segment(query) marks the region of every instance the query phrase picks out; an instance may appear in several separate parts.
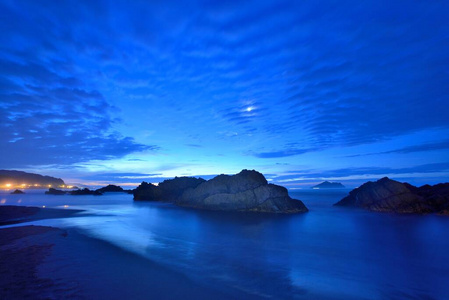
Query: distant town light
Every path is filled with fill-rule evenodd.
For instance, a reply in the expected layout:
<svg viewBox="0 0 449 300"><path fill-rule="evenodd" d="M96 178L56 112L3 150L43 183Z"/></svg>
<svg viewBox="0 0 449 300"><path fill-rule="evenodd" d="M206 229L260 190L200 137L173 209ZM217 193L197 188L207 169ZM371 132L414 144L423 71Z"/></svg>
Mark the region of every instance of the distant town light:
<svg viewBox="0 0 449 300"><path fill-rule="evenodd" d="M11 187L11 185L12 184L8 183L5 185L7 188Z"/></svg>

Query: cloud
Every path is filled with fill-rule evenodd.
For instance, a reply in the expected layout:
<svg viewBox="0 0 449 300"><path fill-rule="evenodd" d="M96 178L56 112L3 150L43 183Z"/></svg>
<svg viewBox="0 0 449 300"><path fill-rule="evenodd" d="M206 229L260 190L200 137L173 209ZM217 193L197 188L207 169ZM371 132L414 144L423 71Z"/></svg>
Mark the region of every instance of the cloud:
<svg viewBox="0 0 449 300"><path fill-rule="evenodd" d="M115 173L100 173L85 175L79 177L84 180L92 180L105 181L114 182L123 181L121 182L132 181L139 182L145 180L153 180L156 178L162 177L161 173L124 173L119 172Z"/></svg>
<svg viewBox="0 0 449 300"><path fill-rule="evenodd" d="M224 3L193 1L184 4L177 1L154 2L94 1L59 2L46 5L36 1L0 2L0 105L0 145L4 154L0 162L5 168L39 164L71 164L93 159L110 159L141 151L155 151L164 145L136 141L132 137L143 136L142 130L152 127L156 140L172 145L181 139L183 145L198 145L213 148L211 152L219 152L224 138L229 149L238 149L243 143L252 149L251 155L257 158L280 158L331 148L373 143L420 131L448 128L449 46L446 29L447 3L441 0L426 3L364 1L358 6L353 1L319 2L309 1L228 1ZM195 141L184 141L187 135L196 135ZM267 149L272 142L283 147ZM418 147L401 151L421 151ZM290 146L288 142L297 142L299 146Z"/></svg>
<svg viewBox="0 0 449 300"><path fill-rule="evenodd" d="M258 158L277 158L293 156L302 154L316 150L314 149L286 149L288 150L274 151L270 152L252 153L250 154Z"/></svg>
<svg viewBox="0 0 449 300"><path fill-rule="evenodd" d="M443 162L441 163L435 163L418 165L410 167L402 168L376 167L366 167L344 168L329 170L312 170L314 169L305 170L289 171L293 174L276 176L275 181L279 183L298 182L312 180L331 178L341 178L352 177L354 178L358 176L361 180L367 176L374 176L375 178L387 175L400 177L402 175L407 174L420 173L424 174L429 173L449 172L449 162Z"/></svg>
<svg viewBox="0 0 449 300"><path fill-rule="evenodd" d="M204 146L197 144L186 144L186 146L194 148L203 148Z"/></svg>
<svg viewBox="0 0 449 300"><path fill-rule="evenodd" d="M49 63L43 52L19 51L8 47L14 48L14 41L10 41L0 52L0 112L0 146L2 150L0 165L6 168L21 168L36 165L71 165L92 160L104 160L122 157L133 152L154 151L160 148L155 145L146 145L135 142L132 137L124 136L113 128L119 121L115 116L117 108L111 105L99 91L88 87L90 83L77 75L75 62L62 53L55 53L54 60L65 60L64 63ZM10 29L6 35L10 35L17 30L20 37L27 37L37 30L32 26L26 27L22 25L18 28ZM48 43L44 37L40 43Z"/></svg>
<svg viewBox="0 0 449 300"><path fill-rule="evenodd" d="M410 146L400 148L388 151L369 153L365 154L361 154L346 156L347 157L353 157L366 156L383 154L387 154L398 153L402 154L418 152L423 152L439 150L445 150L449 149L449 140L444 140L446 141L441 141Z"/></svg>

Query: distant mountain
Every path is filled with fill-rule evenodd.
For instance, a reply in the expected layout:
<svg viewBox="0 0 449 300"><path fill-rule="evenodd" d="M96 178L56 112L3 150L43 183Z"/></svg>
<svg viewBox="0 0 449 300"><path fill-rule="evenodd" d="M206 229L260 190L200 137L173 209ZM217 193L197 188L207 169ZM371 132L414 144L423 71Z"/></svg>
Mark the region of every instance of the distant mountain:
<svg viewBox="0 0 449 300"><path fill-rule="evenodd" d="M0 170L0 187L7 187L14 188L18 186L33 187L47 187L50 185L54 187L59 187L66 184L62 179L58 178L20 171L10 170Z"/></svg>
<svg viewBox="0 0 449 300"><path fill-rule="evenodd" d="M326 181L312 187L314 189L329 189L340 188L344 188L346 187L342 184L338 182L332 182Z"/></svg>

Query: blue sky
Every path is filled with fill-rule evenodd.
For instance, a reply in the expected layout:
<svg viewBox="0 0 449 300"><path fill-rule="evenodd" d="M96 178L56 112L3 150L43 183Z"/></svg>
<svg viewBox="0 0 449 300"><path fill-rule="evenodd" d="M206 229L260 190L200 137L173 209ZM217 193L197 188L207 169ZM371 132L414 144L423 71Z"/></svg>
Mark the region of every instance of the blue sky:
<svg viewBox="0 0 449 300"><path fill-rule="evenodd" d="M208 177L222 173L235 173L245 168L260 170L272 182L291 188L307 187L327 179L355 186L365 181L385 176L417 184L449 181L449 5L445 1L138 1L10 1L0 0L0 168L21 170L62 177L66 182L87 184L155 182L168 177L187 175Z"/></svg>

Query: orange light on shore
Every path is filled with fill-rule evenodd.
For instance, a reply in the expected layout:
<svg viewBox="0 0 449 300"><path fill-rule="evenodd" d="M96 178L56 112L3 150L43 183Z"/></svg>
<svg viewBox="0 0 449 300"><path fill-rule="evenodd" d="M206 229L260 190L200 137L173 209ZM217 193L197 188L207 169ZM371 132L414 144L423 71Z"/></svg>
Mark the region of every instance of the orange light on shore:
<svg viewBox="0 0 449 300"><path fill-rule="evenodd" d="M9 183L5 185L7 188L11 187L11 184Z"/></svg>

